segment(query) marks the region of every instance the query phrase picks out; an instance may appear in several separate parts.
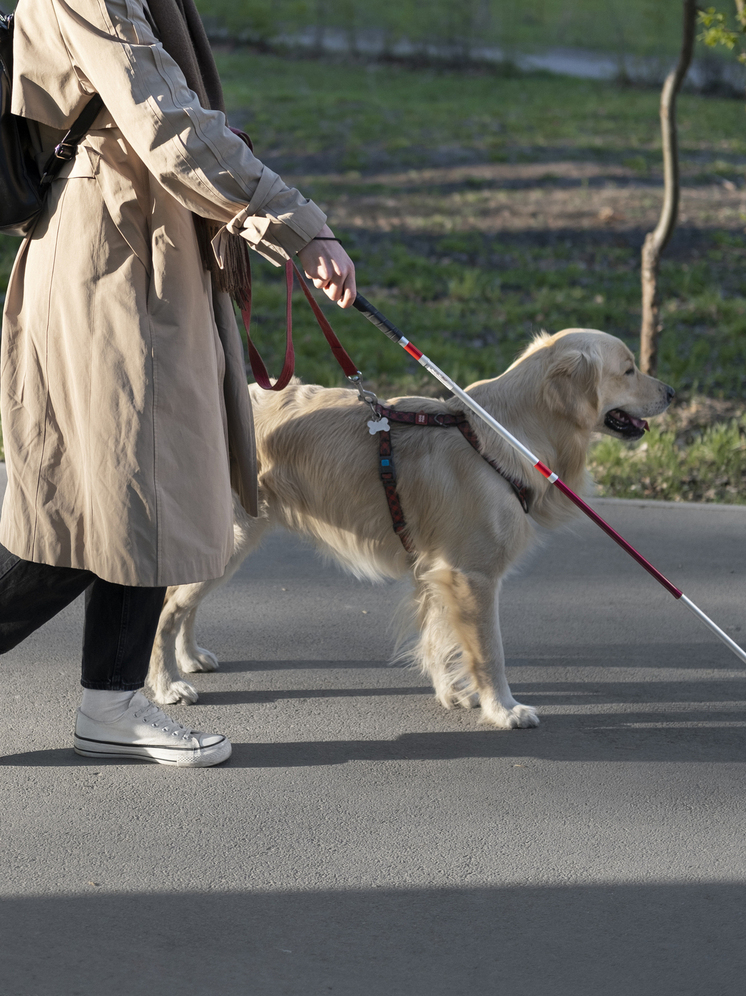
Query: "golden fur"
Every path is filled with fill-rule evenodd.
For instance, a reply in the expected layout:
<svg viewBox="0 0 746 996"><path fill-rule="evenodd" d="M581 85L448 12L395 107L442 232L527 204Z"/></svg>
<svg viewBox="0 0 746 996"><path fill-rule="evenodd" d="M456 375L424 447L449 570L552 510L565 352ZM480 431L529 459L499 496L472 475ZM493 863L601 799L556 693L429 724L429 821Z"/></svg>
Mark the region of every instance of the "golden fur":
<svg viewBox="0 0 746 996"><path fill-rule="evenodd" d="M574 506L476 416L469 416L484 453L531 487L530 515L525 514L509 484L475 452L458 430L392 425L399 494L416 554L408 555L396 535L378 474L378 439L366 430L370 413L353 391L293 383L277 395L251 388L257 431L261 516L252 520L235 504L235 553L222 580L168 589L151 663L148 683L157 702L196 701L196 692L177 672L215 669L217 660L194 643L194 615L203 597L230 577L270 527L280 526L308 537L357 576L379 580L410 573L414 584L413 609L420 634L413 657L432 682L438 699L445 707L481 705L483 720L501 729L537 725L535 709L516 702L507 684L496 602L502 577L535 537L534 522L553 529L577 514ZM596 330L571 329L552 335L540 334L505 374L470 385L468 392L577 492L586 490L586 453L593 431L616 435L642 435L639 420L664 412L674 393L669 387L637 370L632 353L620 340ZM404 397L391 402L397 409L462 412L460 401ZM609 411L624 421L624 431L609 426Z"/></svg>

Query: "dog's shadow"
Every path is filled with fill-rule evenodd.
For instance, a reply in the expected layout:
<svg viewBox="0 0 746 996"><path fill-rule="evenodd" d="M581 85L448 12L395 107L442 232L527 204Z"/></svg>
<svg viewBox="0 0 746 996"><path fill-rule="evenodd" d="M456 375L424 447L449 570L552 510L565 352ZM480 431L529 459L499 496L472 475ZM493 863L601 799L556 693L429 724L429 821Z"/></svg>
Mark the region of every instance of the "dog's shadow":
<svg viewBox="0 0 746 996"><path fill-rule="evenodd" d="M424 687L384 687L340 689L318 689L266 690L258 691L242 690L215 692L200 692L200 703L205 706L270 703L283 700L323 698L373 697L388 696L415 695L432 696L432 689L428 686Z"/></svg>
<svg viewBox="0 0 746 996"><path fill-rule="evenodd" d="M249 673L260 672L318 670L324 672L336 670L364 670L379 669L388 670L405 669L405 665L401 665L384 660L315 660L279 659L277 660L256 660L252 661L238 660L220 661L219 669L221 674L236 673Z"/></svg>

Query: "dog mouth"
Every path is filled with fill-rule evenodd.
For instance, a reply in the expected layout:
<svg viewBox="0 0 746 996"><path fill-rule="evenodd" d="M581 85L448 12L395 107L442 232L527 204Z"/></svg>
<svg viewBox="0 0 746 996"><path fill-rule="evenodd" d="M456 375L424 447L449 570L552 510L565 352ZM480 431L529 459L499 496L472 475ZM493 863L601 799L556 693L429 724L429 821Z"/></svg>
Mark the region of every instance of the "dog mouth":
<svg viewBox="0 0 746 996"><path fill-rule="evenodd" d="M613 409L606 413L604 420L604 425L613 432L627 439L640 439L649 428L647 421L639 419L620 409Z"/></svg>

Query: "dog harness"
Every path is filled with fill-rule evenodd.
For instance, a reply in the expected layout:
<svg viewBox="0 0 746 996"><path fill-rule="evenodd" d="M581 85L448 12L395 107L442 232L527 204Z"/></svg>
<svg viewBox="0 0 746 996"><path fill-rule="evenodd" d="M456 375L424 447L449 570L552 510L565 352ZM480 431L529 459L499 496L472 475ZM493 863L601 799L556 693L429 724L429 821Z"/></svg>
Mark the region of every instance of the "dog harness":
<svg viewBox="0 0 746 996"><path fill-rule="evenodd" d="M385 420L422 427L458 428L464 437L486 462L510 484L525 514L529 512L528 500L530 493L528 486L519 480L512 477L494 461L482 452L478 440L465 415L461 414L415 412L401 411L378 404L371 406L379 421ZM379 433L380 475L390 512L394 529L407 553L414 553L414 547L406 532L406 522L396 486L397 482L390 429L386 427L377 430L371 427L371 431Z"/></svg>

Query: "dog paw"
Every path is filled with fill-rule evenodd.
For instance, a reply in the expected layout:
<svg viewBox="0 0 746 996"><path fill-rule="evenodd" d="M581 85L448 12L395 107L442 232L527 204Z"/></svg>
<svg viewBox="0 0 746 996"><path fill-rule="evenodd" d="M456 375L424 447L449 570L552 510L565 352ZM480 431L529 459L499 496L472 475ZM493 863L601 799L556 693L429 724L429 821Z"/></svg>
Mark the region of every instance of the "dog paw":
<svg viewBox="0 0 746 996"><path fill-rule="evenodd" d="M512 724L512 728L526 728L535 727L540 724L540 720L536 710L532 707L518 703L509 711L512 719L516 721Z"/></svg>
<svg viewBox="0 0 746 996"><path fill-rule="evenodd" d="M530 728L538 726L540 722L539 718L534 708L517 702L512 707L506 707L498 702L494 701L488 704L482 703L483 716L482 721L500 729Z"/></svg>
<svg viewBox="0 0 746 996"><path fill-rule="evenodd" d="M159 705L178 704L193 704L197 702L199 698L197 690L188 682L181 680L172 682L166 686L163 691L155 692L151 693L151 700Z"/></svg>
<svg viewBox="0 0 746 996"><path fill-rule="evenodd" d="M218 670L219 664L217 657L210 651L200 647L196 647L194 652L179 654L177 657L179 669L184 673L212 672Z"/></svg>

